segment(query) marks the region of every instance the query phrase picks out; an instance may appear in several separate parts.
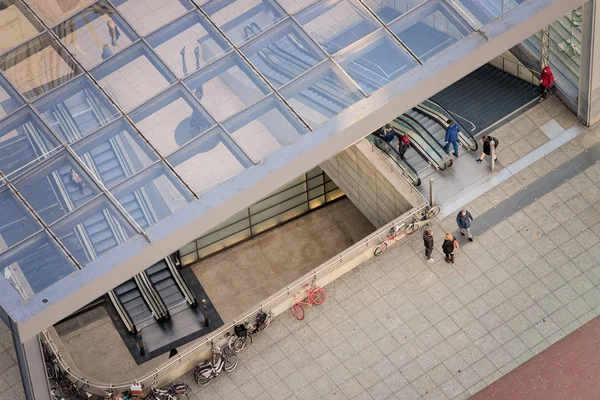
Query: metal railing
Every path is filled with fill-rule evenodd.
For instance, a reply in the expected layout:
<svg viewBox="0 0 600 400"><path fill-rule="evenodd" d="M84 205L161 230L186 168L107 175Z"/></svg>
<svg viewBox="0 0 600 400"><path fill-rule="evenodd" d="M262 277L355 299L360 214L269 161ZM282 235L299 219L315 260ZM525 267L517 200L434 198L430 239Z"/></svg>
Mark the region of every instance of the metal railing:
<svg viewBox="0 0 600 400"><path fill-rule="evenodd" d="M493 66L500 69L505 72L510 74L530 83L534 86L539 86L539 72L533 70L516 61L510 60L500 55L493 59L490 63Z"/></svg>
<svg viewBox="0 0 600 400"><path fill-rule="evenodd" d="M379 244L386 236L392 227L412 219L417 214L427 207L428 203L424 196L415 190L424 201L416 210L385 225L339 254L266 299L224 326L216 330L199 343L186 350L181 352L163 364L137 379L125 382L113 383L96 382L80 375L71 368L65 361L50 334L47 330L42 331L43 342L57 359L60 366L74 382L83 384L86 389L93 388L100 391L111 390L126 390L135 382L143 384L147 387L158 382L160 375L185 360L189 360L196 353L204 349L208 351L213 343L224 339L227 332L231 332L234 326L249 319L262 310L269 310L276 306L293 297L297 290L307 283L313 282L321 275L340 265L349 258L375 244Z"/></svg>

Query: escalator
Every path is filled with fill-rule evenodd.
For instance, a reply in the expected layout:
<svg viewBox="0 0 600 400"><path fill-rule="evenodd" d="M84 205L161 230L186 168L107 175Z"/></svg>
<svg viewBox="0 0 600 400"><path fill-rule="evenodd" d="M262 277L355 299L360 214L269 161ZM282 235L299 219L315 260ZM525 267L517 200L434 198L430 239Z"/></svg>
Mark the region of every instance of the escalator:
<svg viewBox="0 0 600 400"><path fill-rule="evenodd" d="M417 150L420 155L424 155L430 165L435 169L443 170L452 165L452 159L448 156L429 131L415 119L407 115L402 115L395 119L391 124L396 130L408 135L411 142L411 146ZM417 170L422 173L422 168Z"/></svg>
<svg viewBox="0 0 600 400"><path fill-rule="evenodd" d="M372 134L367 136L366 139L390 158L402 172L402 173L414 186L418 186L421 184L421 180L419 176L418 171L410 162L408 159L409 150L408 149L403 160L395 146L383 140L375 133ZM413 149L415 153L417 152Z"/></svg>

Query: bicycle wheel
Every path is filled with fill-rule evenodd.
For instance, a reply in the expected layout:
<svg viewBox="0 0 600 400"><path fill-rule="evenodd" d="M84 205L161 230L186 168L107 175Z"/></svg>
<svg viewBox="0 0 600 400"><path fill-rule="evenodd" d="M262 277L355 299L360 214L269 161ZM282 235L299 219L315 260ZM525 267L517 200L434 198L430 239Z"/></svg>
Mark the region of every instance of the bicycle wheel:
<svg viewBox="0 0 600 400"><path fill-rule="evenodd" d="M429 209L426 215L427 220L428 219L432 219L436 217L440 212L441 210L439 206L434 206Z"/></svg>
<svg viewBox="0 0 600 400"><path fill-rule="evenodd" d="M56 389L59 394L64 397L69 397L73 395L72 388L72 383L68 378L62 377L64 378L59 378L58 382L58 386Z"/></svg>
<svg viewBox="0 0 600 400"><path fill-rule="evenodd" d="M326 293L324 289L320 287L316 287L310 291L309 296L309 301L313 303L313 304L320 305L324 303L326 299Z"/></svg>
<svg viewBox="0 0 600 400"><path fill-rule="evenodd" d="M292 308L293 313L297 320L302 320L304 319L304 311L302 305L296 303Z"/></svg>
<svg viewBox="0 0 600 400"><path fill-rule="evenodd" d="M196 382L199 386L206 386L211 382L214 377L215 376L211 375L208 377L198 372L194 374L194 378Z"/></svg>
<svg viewBox="0 0 600 400"><path fill-rule="evenodd" d="M187 394L176 394L172 397L176 400L189 400L189 398Z"/></svg>
<svg viewBox="0 0 600 400"><path fill-rule="evenodd" d="M234 354L229 354L231 355L227 355L227 356L224 363L224 368L226 372L232 372L237 366L239 362L238 356Z"/></svg>
<svg viewBox="0 0 600 400"><path fill-rule="evenodd" d="M54 375L56 375L54 366L50 362L46 362L45 364L47 377L50 379L53 379L57 376Z"/></svg>
<svg viewBox="0 0 600 400"><path fill-rule="evenodd" d="M410 235L418 231L420 226L419 225L418 223L411 223L405 228L404 232L406 235Z"/></svg>
<svg viewBox="0 0 600 400"><path fill-rule="evenodd" d="M387 242L382 242L382 243L378 245L375 249L374 254L374 256L378 256L384 253L386 250L388 246Z"/></svg>
<svg viewBox="0 0 600 400"><path fill-rule="evenodd" d="M251 343L252 345L252 339L250 335L246 335L245 337L239 337L233 342L233 346L232 350L236 352L239 352L246 349Z"/></svg>
<svg viewBox="0 0 600 400"><path fill-rule="evenodd" d="M273 314L272 313L268 313L267 317L263 324L256 330L259 332L260 332L269 326L273 318Z"/></svg>

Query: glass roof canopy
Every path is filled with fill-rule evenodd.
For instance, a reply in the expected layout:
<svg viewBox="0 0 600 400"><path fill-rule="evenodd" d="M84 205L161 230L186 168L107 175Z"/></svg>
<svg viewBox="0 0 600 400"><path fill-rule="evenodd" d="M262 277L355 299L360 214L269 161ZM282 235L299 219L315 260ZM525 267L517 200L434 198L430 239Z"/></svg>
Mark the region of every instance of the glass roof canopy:
<svg viewBox="0 0 600 400"><path fill-rule="evenodd" d="M4 219L0 225L0 270L25 300L135 236L145 236L145 229L168 218L173 213L319 127L332 118L445 49L504 12L501 1L417 0L164 0L156 3L144 0L74 0L67 3L56 0L7 0L7 6L0 11L0 176L0 198Z"/></svg>

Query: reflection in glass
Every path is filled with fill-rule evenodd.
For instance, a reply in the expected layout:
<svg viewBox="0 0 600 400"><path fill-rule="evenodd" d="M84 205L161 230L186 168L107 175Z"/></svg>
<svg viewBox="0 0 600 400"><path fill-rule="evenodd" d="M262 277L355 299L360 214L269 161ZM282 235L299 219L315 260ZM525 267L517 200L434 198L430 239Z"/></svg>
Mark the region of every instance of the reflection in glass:
<svg viewBox="0 0 600 400"><path fill-rule="evenodd" d="M390 25L391 30L422 60L426 60L453 44L471 31L452 10L448 7L440 0L429 0L427 3L402 17L397 21Z"/></svg>
<svg viewBox="0 0 600 400"><path fill-rule="evenodd" d="M270 92L269 88L258 76L238 55L234 53L215 63L185 81L188 87L192 90L203 106L210 114L220 121L238 112L261 99Z"/></svg>
<svg viewBox="0 0 600 400"><path fill-rule="evenodd" d="M19 0L3 0L0 9L0 54L30 39L44 29L35 19Z"/></svg>
<svg viewBox="0 0 600 400"><path fill-rule="evenodd" d="M59 22L63 20L68 16L73 14L82 9L93 2L95 0L27 0L27 3L32 7L36 14L50 26L54 26Z"/></svg>
<svg viewBox="0 0 600 400"><path fill-rule="evenodd" d="M311 3L314 3L320 0L277 0L278 3L290 14L292 14L307 6Z"/></svg>
<svg viewBox="0 0 600 400"><path fill-rule="evenodd" d="M301 135L307 132L306 127L277 99L273 95L253 106L225 122L224 126L235 141L251 159L254 163L258 163L272 153L293 142Z"/></svg>
<svg viewBox="0 0 600 400"><path fill-rule="evenodd" d="M16 89L28 99L33 99L68 81L81 72L75 63L66 52L62 50L54 40L46 33L7 53L0 57L0 68Z"/></svg>
<svg viewBox="0 0 600 400"><path fill-rule="evenodd" d="M4 120L0 124L0 171L6 175L10 174L31 163L31 165L40 160L47 157L49 152L57 148L59 144L55 137L47 130L30 109L26 108L21 110Z"/></svg>
<svg viewBox="0 0 600 400"><path fill-rule="evenodd" d="M282 95L299 115L313 127L320 126L328 120L364 97L348 78L331 62L326 62L290 84L281 90Z"/></svg>
<svg viewBox="0 0 600 400"><path fill-rule="evenodd" d="M514 0L510 1L504 0L454 0L453 3L465 13L469 22L475 21L480 25L485 25L513 8L524 2L524 0Z"/></svg>
<svg viewBox="0 0 600 400"><path fill-rule="evenodd" d="M308 8L297 15L297 19L304 29L312 38L324 47L329 54L334 54L379 28L381 25L359 4L352 0L326 0L318 3Z"/></svg>
<svg viewBox="0 0 600 400"><path fill-rule="evenodd" d="M0 191L0 210L3 210L0 214L0 254L15 244L28 237L34 233L42 229L41 225L37 221L27 209L7 188Z"/></svg>
<svg viewBox="0 0 600 400"><path fill-rule="evenodd" d="M151 50L141 43L137 43L126 50L97 67L91 72L94 77L112 98L124 109L128 110L132 108L167 86L175 79L165 66L161 63Z"/></svg>
<svg viewBox="0 0 600 400"><path fill-rule="evenodd" d="M210 117L193 96L181 85L176 85L130 114L131 118L136 125L157 150L164 155L170 154L192 139L198 136L216 123Z"/></svg>
<svg viewBox="0 0 600 400"><path fill-rule="evenodd" d="M158 28L175 19L179 16L190 10L194 7L188 0L162 0L158 1L138 0L113 0L112 4L116 7L118 11L133 27L137 31L139 35L144 36Z"/></svg>
<svg viewBox="0 0 600 400"><path fill-rule="evenodd" d="M170 215L193 200L193 196L189 192L174 174L162 164L157 164L134 178L111 190L111 192L129 214L143 229L156 223Z"/></svg>
<svg viewBox="0 0 600 400"><path fill-rule="evenodd" d="M18 94L9 84L5 79L0 76L0 119L6 116L11 113L23 104L22 100Z"/></svg>
<svg viewBox="0 0 600 400"><path fill-rule="evenodd" d="M68 143L74 142L113 120L118 116L118 112L109 101L87 77L82 76L35 102L34 106L41 114L48 126L61 135L62 139Z"/></svg>
<svg viewBox="0 0 600 400"><path fill-rule="evenodd" d="M257 31L267 30L272 24L286 16L285 11L273 0L234 1L228 0L212 0L202 6L202 9L208 14L211 19L229 38L233 43L238 44L248 39L246 30L250 27Z"/></svg>
<svg viewBox="0 0 600 400"><path fill-rule="evenodd" d="M15 186L28 203L38 214L45 223L50 224L69 212L91 200L99 191L89 177L70 156L64 153L55 159L14 182Z"/></svg>
<svg viewBox="0 0 600 400"><path fill-rule="evenodd" d="M82 267L135 234L133 228L105 196L101 196L54 225L50 228Z"/></svg>
<svg viewBox="0 0 600 400"><path fill-rule="evenodd" d="M76 270L75 266L49 235L42 232L0 256L0 270L4 278L10 281L23 298L27 299L58 281Z"/></svg>
<svg viewBox="0 0 600 400"><path fill-rule="evenodd" d="M117 53L137 39L137 35L132 30L107 2L99 1L68 20L55 27L54 31L61 40L85 67L89 68Z"/></svg>
<svg viewBox="0 0 600 400"><path fill-rule="evenodd" d="M417 63L387 31L380 30L361 41L355 45L337 54L335 58L344 69L361 87L367 93L371 93L405 73L417 65Z"/></svg>
<svg viewBox="0 0 600 400"><path fill-rule="evenodd" d="M172 23L148 37L148 42L177 76L182 77L198 70L210 60L220 56L231 48L226 41L199 12L193 12Z"/></svg>
<svg viewBox="0 0 600 400"><path fill-rule="evenodd" d="M363 0L366 5L386 24L390 22L426 0L411 0L393 1L371 0Z"/></svg>
<svg viewBox="0 0 600 400"><path fill-rule="evenodd" d="M252 164L248 158L220 127L216 128L198 138L168 158L169 162L186 183L200 196L209 189L241 172Z"/></svg>
<svg viewBox="0 0 600 400"><path fill-rule="evenodd" d="M289 20L243 47L242 51L258 69L274 86L279 87L301 74L322 60L324 56L320 50L293 21Z"/></svg>
<svg viewBox="0 0 600 400"><path fill-rule="evenodd" d="M107 189L112 187L154 163L158 157L129 123L121 119L75 145L76 153L103 184Z"/></svg>

